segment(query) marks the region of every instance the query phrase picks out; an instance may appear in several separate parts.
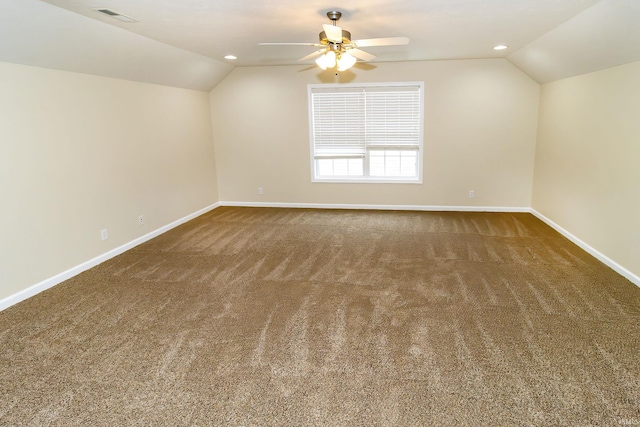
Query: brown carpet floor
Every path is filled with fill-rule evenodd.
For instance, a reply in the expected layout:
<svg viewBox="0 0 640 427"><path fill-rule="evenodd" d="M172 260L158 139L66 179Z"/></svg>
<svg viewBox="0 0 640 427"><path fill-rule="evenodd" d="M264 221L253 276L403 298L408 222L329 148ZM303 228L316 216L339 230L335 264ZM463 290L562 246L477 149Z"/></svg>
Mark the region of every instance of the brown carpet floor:
<svg viewBox="0 0 640 427"><path fill-rule="evenodd" d="M304 425L493 426L611 426L640 424L640 289L611 270L529 214L486 213L349 211L254 208L218 208L38 295L0 313L0 425L59 426L171 425L298 426Z"/></svg>

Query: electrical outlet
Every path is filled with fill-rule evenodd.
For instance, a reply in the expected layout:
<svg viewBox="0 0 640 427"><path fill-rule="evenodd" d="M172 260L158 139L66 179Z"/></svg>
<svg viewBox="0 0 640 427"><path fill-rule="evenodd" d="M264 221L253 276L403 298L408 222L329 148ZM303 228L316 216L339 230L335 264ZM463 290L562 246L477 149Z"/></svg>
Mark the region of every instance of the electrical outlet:
<svg viewBox="0 0 640 427"><path fill-rule="evenodd" d="M263 195L263 189L262 187L258 187L258 193L259 195Z"/></svg>
<svg viewBox="0 0 640 427"><path fill-rule="evenodd" d="M101 238L103 241L108 239L108 231L107 229L103 229L102 231L101 229Z"/></svg>
<svg viewBox="0 0 640 427"><path fill-rule="evenodd" d="M468 196L469 198L473 198L475 197L475 193L474 190L469 190Z"/></svg>
<svg viewBox="0 0 640 427"><path fill-rule="evenodd" d="M139 215L138 218L138 225L140 225L140 226L144 224L144 219L143 215Z"/></svg>

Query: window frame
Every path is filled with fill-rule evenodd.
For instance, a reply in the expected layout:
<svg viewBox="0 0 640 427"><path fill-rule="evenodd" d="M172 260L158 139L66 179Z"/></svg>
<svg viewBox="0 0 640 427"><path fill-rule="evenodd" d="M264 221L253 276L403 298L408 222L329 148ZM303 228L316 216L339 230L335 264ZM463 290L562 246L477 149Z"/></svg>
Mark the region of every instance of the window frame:
<svg viewBox="0 0 640 427"><path fill-rule="evenodd" d="M310 160L311 182L318 183L383 183L422 184L423 180L424 134L424 82L418 81L408 82L382 82L323 84L308 84L309 139L310 143ZM363 176L321 176L316 172L319 167L317 162L323 156L316 156L315 145L313 98L314 90L321 89L325 91L329 89L362 88L366 91L367 87L387 88L400 87L418 87L419 93L419 120L418 143L417 148L397 148L390 146L382 148L387 150L416 151L416 178L399 176L395 177L375 176L369 175L370 161L370 151L382 150L374 145L369 146L365 145L364 155L346 156L333 156L324 158L338 159L342 157L347 158L363 158Z"/></svg>

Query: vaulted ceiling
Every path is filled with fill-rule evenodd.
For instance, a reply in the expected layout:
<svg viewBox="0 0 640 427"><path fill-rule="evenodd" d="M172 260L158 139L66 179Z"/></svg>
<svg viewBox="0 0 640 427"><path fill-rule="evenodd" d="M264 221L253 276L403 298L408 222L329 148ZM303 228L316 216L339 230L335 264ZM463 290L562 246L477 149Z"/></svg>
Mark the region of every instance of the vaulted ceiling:
<svg viewBox="0 0 640 427"><path fill-rule="evenodd" d="M373 62L487 58L506 58L537 81L542 83L640 60L640 0L353 0L344 4L302 0L179 0L3 0L0 4L0 61L17 63L200 90L210 90L235 67L290 65L309 66L297 60L316 49L309 46L260 46L259 42L317 42L323 24L330 23L326 16L328 10L338 10L344 13L338 24L352 33L354 39L406 36L412 41L406 46L371 47L365 50L378 56ZM122 22L97 12L96 8L105 8L134 18L136 22ZM508 45L508 49L496 52L492 47L501 44ZM223 59L228 53L237 56L237 60Z"/></svg>

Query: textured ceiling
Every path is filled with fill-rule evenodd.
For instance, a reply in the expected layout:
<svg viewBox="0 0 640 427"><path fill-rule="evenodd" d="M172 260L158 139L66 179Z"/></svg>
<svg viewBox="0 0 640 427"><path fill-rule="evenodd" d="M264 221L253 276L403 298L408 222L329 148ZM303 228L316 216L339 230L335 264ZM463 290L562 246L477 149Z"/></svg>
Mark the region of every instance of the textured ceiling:
<svg viewBox="0 0 640 427"><path fill-rule="evenodd" d="M0 8L0 61L13 62L201 90L209 90L236 66L260 66L301 64L297 60L316 49L308 46L258 46L259 42L316 42L323 23L329 23L325 12L335 9L344 12L339 25L351 32L354 39L406 36L412 41L406 46L373 47L364 49L378 56L375 62L481 58L506 58L538 81L544 82L605 68L640 59L640 0L353 0L344 5L314 1L288 0L271 1L252 0L1 0ZM95 12L92 8L107 8L137 19L135 23L123 23ZM492 46L505 43L510 49L494 52ZM224 60L226 54L237 55L237 61Z"/></svg>

